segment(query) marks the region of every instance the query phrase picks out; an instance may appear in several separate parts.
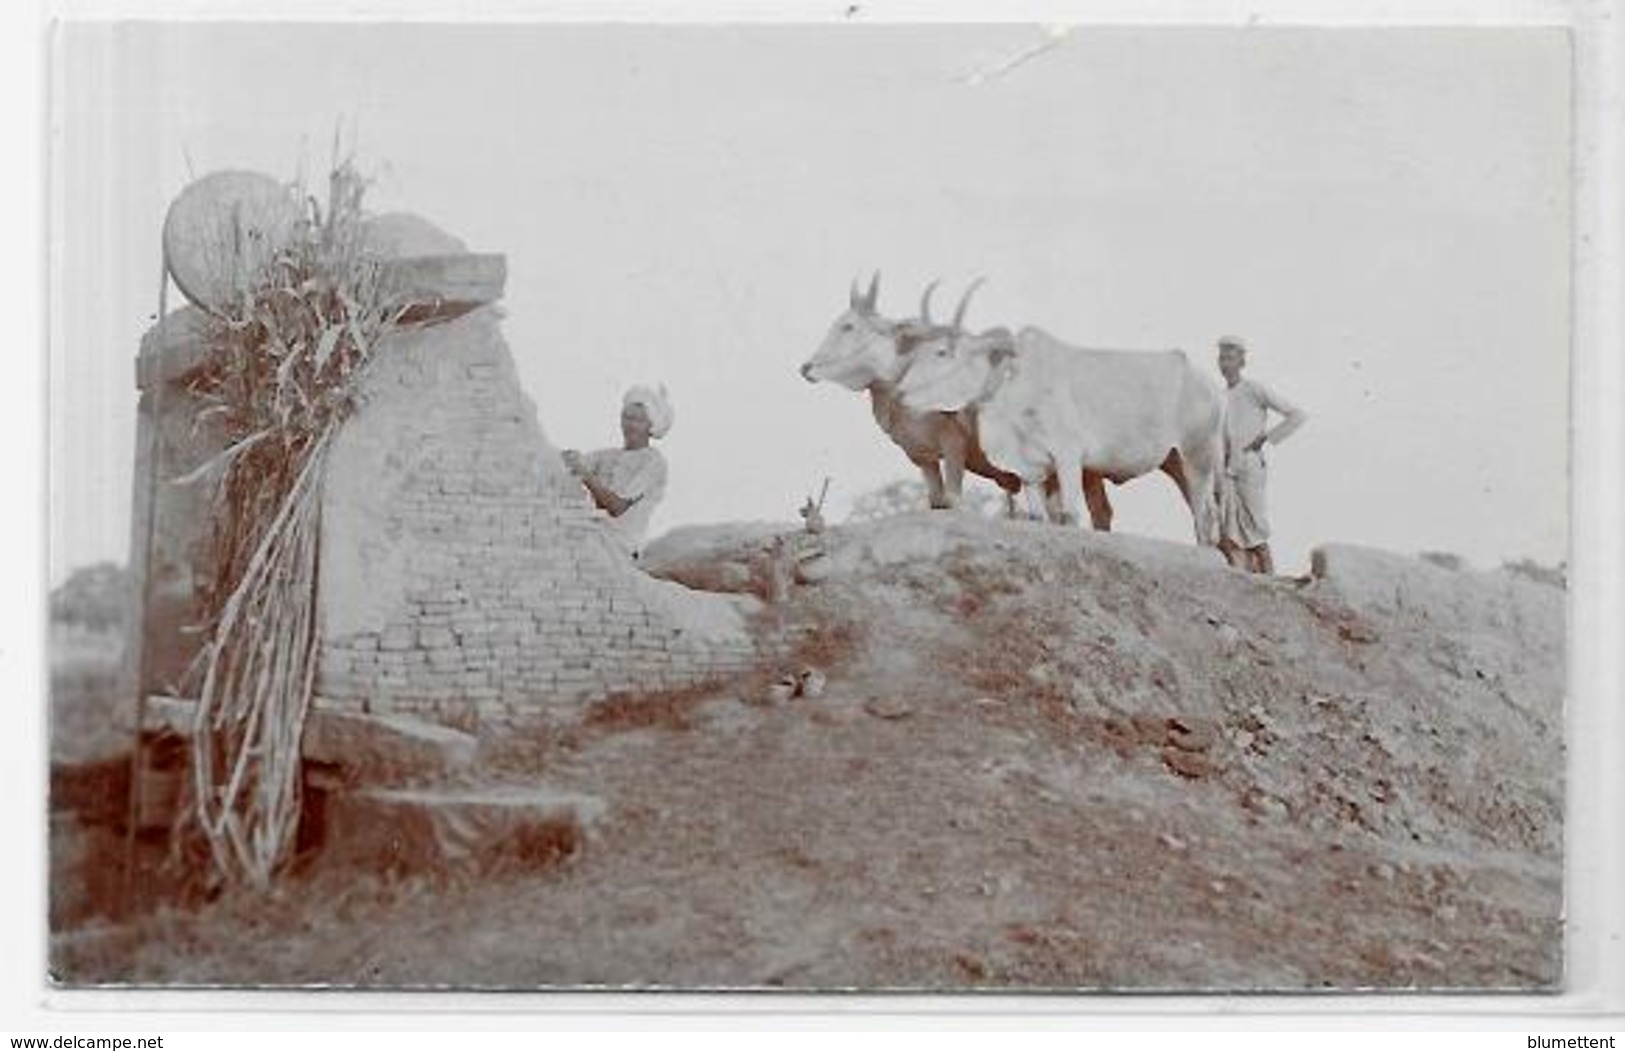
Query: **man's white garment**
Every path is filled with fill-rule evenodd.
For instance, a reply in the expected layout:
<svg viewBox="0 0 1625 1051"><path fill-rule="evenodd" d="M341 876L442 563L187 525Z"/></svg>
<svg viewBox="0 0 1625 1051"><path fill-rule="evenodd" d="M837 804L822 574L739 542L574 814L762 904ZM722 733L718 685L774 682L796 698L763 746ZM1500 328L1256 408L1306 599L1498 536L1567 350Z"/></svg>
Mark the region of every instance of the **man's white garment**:
<svg viewBox="0 0 1625 1051"><path fill-rule="evenodd" d="M610 491L633 503L619 516L608 516L606 525L614 536L622 542L630 554L635 556L641 548L652 514L665 493L667 481L667 464L660 452L650 445L637 449L612 448L593 451L582 456L585 472Z"/></svg>
<svg viewBox="0 0 1625 1051"><path fill-rule="evenodd" d="M1247 549L1267 543L1270 533L1266 499L1267 465L1263 450L1248 451L1246 447L1266 432L1270 410L1286 417L1295 414L1297 409L1260 382L1243 378L1227 390L1224 425L1225 468L1220 487L1221 536Z"/></svg>

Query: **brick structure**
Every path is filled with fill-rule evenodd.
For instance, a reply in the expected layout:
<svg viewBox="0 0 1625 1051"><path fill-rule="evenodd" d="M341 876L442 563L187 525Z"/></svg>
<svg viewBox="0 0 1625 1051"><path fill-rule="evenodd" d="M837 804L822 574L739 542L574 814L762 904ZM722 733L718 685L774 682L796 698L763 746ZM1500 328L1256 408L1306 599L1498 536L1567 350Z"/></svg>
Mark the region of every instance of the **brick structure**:
<svg viewBox="0 0 1625 1051"><path fill-rule="evenodd" d="M642 574L608 538L582 486L564 470L520 388L492 306L450 322L395 336L382 348L365 385L366 404L341 435L329 469L323 526L322 587L324 638L319 691L325 703L354 710L412 712L455 723L568 709L582 701L618 692L672 689L746 670L756 659L734 599L695 592Z"/></svg>
<svg viewBox="0 0 1625 1051"><path fill-rule="evenodd" d="M614 694L671 690L747 671L758 659L737 598L696 592L645 575L608 539L585 491L564 469L520 387L495 306L490 303L399 331L380 344L363 383L361 406L336 439L325 481L319 578L321 626L317 706L338 711L413 714L464 727L481 721L568 716L590 700ZM181 487L170 481L220 449L220 438L195 427L197 410L177 381L207 353L198 311L190 306L164 319L144 340L138 378L143 391L136 476L134 566L153 577L142 619L149 691L171 689L197 648L185 627L198 621L211 556L206 486ZM143 517L155 498L155 532L148 564ZM411 259L413 279L433 282L435 267ZM450 256L448 272L466 271Z"/></svg>

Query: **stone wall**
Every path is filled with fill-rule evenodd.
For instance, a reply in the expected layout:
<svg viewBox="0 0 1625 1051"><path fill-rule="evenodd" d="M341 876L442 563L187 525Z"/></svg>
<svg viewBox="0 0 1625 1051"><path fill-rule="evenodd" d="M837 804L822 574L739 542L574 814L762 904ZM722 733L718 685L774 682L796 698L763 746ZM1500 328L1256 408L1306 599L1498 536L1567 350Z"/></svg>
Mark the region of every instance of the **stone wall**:
<svg viewBox="0 0 1625 1051"><path fill-rule="evenodd" d="M185 485L179 480L223 450L226 439L200 415L204 405L184 388L183 376L205 359L205 313L191 306L170 313L144 336L134 372L139 396L132 510L131 559L138 610L132 624L140 643L130 654L145 671L145 688L152 693L173 693L202 644L195 628L201 622L213 564L211 517L212 487L206 478Z"/></svg>

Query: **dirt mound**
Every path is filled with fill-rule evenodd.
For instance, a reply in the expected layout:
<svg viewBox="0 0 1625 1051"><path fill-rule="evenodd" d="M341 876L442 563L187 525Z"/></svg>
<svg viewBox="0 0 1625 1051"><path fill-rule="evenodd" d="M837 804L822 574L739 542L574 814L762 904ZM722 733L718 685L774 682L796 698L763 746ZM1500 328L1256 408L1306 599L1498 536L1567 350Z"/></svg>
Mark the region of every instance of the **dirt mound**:
<svg viewBox="0 0 1625 1051"><path fill-rule="evenodd" d="M1220 779L1256 810L1285 811L1314 827L1341 823L1408 841L1556 853L1561 841L1561 718L1563 687L1563 592L1506 574L1455 572L1391 554L1341 546L1321 548L1309 580L1261 579L1229 570L1209 551L1152 540L959 517L918 516L845 532L831 540L835 573L817 600L830 624L869 623L870 631L845 675L903 687L910 674L936 694L985 695L1049 720L1062 734L1081 733L1121 753L1144 746L1169 748L1169 732L1202 742L1200 762L1168 756L1179 773Z"/></svg>
<svg viewBox="0 0 1625 1051"><path fill-rule="evenodd" d="M481 744L488 779L588 794L606 805L590 846L564 866L458 885L342 884L319 871L272 908L224 902L190 918L169 914L125 952L62 949L58 967L81 979L425 984L921 988L1255 989L1548 986L1561 979L1563 592L1508 575L1458 572L1377 552L1328 546L1308 580L1259 579L1227 569L1211 552L1151 540L940 513L904 516L827 533L828 574L755 615L754 628L790 656L722 693L618 701L574 727L512 734ZM759 540L735 531L683 539L691 569L709 549L727 560ZM817 695L770 702L769 682L812 666L824 679Z"/></svg>

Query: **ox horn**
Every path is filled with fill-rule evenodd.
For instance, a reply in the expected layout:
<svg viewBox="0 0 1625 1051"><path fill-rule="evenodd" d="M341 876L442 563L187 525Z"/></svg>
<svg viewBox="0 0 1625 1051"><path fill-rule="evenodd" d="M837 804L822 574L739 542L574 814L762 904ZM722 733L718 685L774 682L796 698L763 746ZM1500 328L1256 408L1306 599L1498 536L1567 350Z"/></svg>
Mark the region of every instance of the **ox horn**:
<svg viewBox="0 0 1625 1051"><path fill-rule="evenodd" d="M932 325L930 303L933 293L941 282L941 279L936 279L926 286L921 298L920 311L921 321L927 325Z"/></svg>
<svg viewBox="0 0 1625 1051"><path fill-rule="evenodd" d="M985 275L974 280L964 293L956 310L952 324L952 328L961 331L965 314L969 303L974 294L985 281Z"/></svg>
<svg viewBox="0 0 1625 1051"><path fill-rule="evenodd" d="M880 279L880 273L877 269L873 276L864 300L865 307L871 313L877 310Z"/></svg>
<svg viewBox="0 0 1625 1051"><path fill-rule="evenodd" d="M851 309L855 310L859 309L861 302L857 278L853 277L849 292L849 305Z"/></svg>

